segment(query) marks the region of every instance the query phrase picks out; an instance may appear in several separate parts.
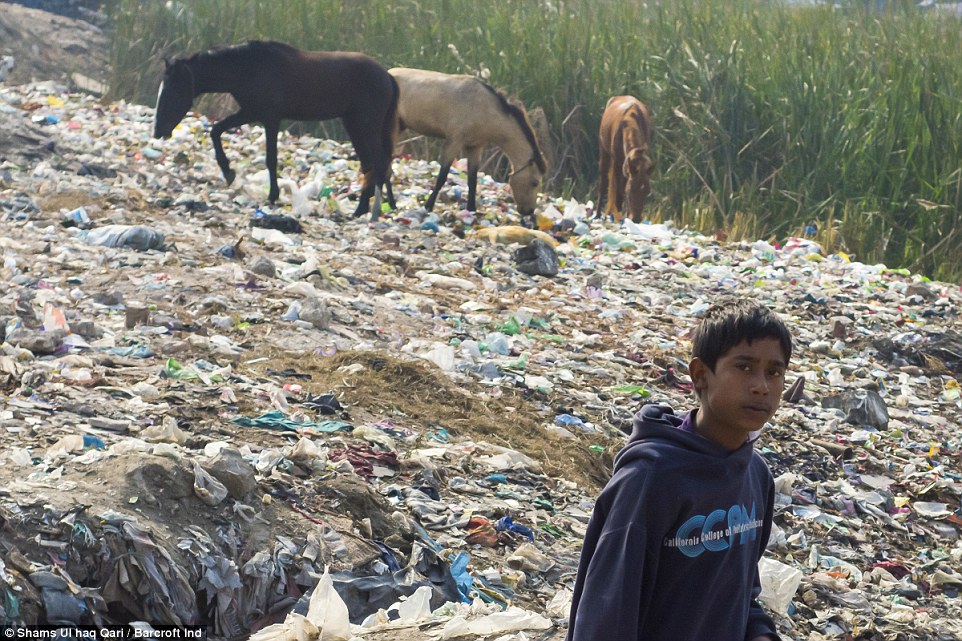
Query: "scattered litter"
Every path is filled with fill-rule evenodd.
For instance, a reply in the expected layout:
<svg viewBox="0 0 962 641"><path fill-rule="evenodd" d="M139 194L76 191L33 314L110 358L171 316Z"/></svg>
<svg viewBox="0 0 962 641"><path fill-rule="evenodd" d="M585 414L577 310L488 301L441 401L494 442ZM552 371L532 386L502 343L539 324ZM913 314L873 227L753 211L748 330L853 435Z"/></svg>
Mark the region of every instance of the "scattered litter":
<svg viewBox="0 0 962 641"><path fill-rule="evenodd" d="M282 195L269 210L257 160L233 186L208 181L218 173L206 139L207 119L190 115L169 141L148 141L152 109L73 94L45 83L0 87L0 104L30 114L64 157L0 166L0 624L103 625L136 619L155 625L207 624L215 637L271 639L363 637L403 628L435 638L562 639L580 547L596 496L637 410L648 401L691 407L687 332L717 296L734 294L764 301L789 320L798 346L780 409L755 446L776 475L775 527L760 569L763 601L786 639L962 638L962 474L960 286L856 261L801 238L728 243L665 223L639 224L592 220L590 205L543 196L535 230L521 227L503 186L482 176L476 216L441 198L432 216L416 205L434 182L431 161L404 160L394 165L399 207L375 225L342 217L360 177L349 145L289 133L281 148ZM260 148L255 127L230 133L232 148ZM112 171L64 171L61 164L89 156Z"/></svg>

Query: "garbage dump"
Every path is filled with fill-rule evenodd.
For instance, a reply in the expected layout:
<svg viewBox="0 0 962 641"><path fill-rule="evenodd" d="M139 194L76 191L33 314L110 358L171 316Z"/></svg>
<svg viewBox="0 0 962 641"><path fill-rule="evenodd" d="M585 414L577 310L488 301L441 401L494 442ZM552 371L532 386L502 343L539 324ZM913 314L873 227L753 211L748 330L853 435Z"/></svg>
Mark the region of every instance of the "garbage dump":
<svg viewBox="0 0 962 641"><path fill-rule="evenodd" d="M633 414L647 401L692 406L686 362L690 329L716 297L735 294L762 300L788 320L798 345L782 406L756 446L777 477L776 523L761 570L763 597L784 639L962 639L960 465L960 287L826 251L808 238L723 242L667 223L617 224L592 217L591 204L542 195L537 234L523 234L506 185L481 175L478 213L464 210L466 167L457 165L433 215L419 207L433 183L430 162L395 160L397 207L375 224L347 217L360 186L359 167L346 144L289 134L279 147L283 196L270 208L258 130L246 127L225 138L239 177L230 187L221 181L206 139L210 121L190 115L166 142L150 138L152 109L70 93L54 82L0 87L0 109L37 133L22 144L53 141L57 154L18 154L0 167L0 625L203 625L213 637L291 638L437 638L562 639L585 525Z"/></svg>

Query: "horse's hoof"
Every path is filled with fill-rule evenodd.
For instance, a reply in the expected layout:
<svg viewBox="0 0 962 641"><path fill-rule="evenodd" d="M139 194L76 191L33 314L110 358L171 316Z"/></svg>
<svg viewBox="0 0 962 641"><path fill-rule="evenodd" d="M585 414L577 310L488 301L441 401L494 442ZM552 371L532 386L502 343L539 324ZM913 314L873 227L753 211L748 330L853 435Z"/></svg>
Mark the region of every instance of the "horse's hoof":
<svg viewBox="0 0 962 641"><path fill-rule="evenodd" d="M224 177L227 185L230 186L234 181L236 177L236 173L232 170L226 170L224 173Z"/></svg>

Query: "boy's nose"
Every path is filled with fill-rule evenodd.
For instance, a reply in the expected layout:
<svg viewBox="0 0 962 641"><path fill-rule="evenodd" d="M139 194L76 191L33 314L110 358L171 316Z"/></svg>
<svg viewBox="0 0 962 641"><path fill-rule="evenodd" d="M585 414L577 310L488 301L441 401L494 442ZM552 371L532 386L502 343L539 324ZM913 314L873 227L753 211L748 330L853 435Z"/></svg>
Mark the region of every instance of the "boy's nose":
<svg viewBox="0 0 962 641"><path fill-rule="evenodd" d="M770 386L766 376L761 375L753 377L751 391L756 394L768 395Z"/></svg>

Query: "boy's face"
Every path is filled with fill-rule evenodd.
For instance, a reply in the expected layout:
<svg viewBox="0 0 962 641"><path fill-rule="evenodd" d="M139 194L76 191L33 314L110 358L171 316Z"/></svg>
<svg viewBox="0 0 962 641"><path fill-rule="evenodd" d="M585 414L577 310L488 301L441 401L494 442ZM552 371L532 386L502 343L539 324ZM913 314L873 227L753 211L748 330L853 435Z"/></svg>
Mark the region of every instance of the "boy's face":
<svg viewBox="0 0 962 641"><path fill-rule="evenodd" d="M774 414L778 407L783 389L787 364L780 342L773 338L762 338L750 342L743 340L718 359L713 373L701 359L694 358L688 367L701 405L696 417L696 429L703 435L733 450L741 446L751 432L759 430Z"/></svg>

